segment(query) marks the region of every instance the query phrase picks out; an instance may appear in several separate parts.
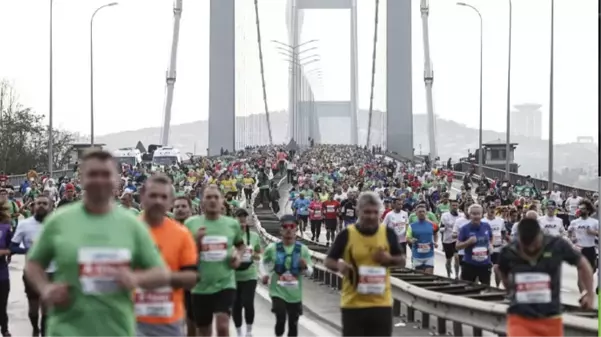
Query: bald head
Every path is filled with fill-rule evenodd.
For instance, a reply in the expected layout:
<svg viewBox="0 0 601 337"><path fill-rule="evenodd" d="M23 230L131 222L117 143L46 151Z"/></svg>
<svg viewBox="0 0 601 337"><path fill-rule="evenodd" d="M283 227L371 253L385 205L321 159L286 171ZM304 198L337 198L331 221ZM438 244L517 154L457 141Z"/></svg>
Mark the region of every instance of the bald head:
<svg viewBox="0 0 601 337"><path fill-rule="evenodd" d="M531 210L526 213L525 218L532 219L534 220L538 219L538 213L535 211Z"/></svg>

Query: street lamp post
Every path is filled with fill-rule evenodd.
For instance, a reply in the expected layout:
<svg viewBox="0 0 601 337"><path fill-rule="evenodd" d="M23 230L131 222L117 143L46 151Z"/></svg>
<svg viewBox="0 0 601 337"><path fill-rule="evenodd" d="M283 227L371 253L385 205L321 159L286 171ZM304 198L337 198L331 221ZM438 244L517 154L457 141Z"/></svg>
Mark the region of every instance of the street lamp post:
<svg viewBox="0 0 601 337"><path fill-rule="evenodd" d="M298 97L301 84L299 73L300 73L299 65L298 65L291 67L290 90L290 96L292 101L289 107L289 111L292 115L292 121L293 127L289 128L290 132L290 138L292 139L299 135L297 122L299 119L297 115L298 113ZM302 47L315 42L319 40L313 39L297 45L290 45L273 39L272 42L280 46L278 49L283 49L290 53L294 62L298 63L298 56L310 50L316 49L316 47L308 48L302 51L297 51ZM302 140L296 139L297 143ZM285 47L285 49L281 47Z"/></svg>
<svg viewBox="0 0 601 337"><path fill-rule="evenodd" d="M481 176L483 169L483 155L484 157L482 142L483 144L483 22L481 14L479 10L475 7L469 4L461 2L458 2L457 5L462 6L468 7L475 11L478 15L480 22L480 58L479 91L479 152L478 161L479 169L479 173Z"/></svg>
<svg viewBox="0 0 601 337"><path fill-rule="evenodd" d="M511 120L510 114L511 110L511 69L512 47L512 0L508 0L509 8L508 45L508 49L507 90L507 98L506 135L506 162L505 169L506 179L510 179L511 143L511 138L510 131L511 133L511 128L510 124Z"/></svg>
<svg viewBox="0 0 601 337"><path fill-rule="evenodd" d="M101 6L96 9L93 13L90 20L90 135L90 139L91 147L94 147L94 70L93 47L93 27L94 19L97 13L102 9L108 7L114 6L118 4L117 2L113 2Z"/></svg>
<svg viewBox="0 0 601 337"><path fill-rule="evenodd" d="M53 173L53 0L50 0L49 15L49 115L48 138L48 170L51 177Z"/></svg>
<svg viewBox="0 0 601 337"><path fill-rule="evenodd" d="M553 130L554 126L553 122L554 104L554 4L555 0L551 0L551 25L550 60L550 76L549 99L549 152L548 175L548 189L549 191L553 190L553 180L554 144L554 134Z"/></svg>

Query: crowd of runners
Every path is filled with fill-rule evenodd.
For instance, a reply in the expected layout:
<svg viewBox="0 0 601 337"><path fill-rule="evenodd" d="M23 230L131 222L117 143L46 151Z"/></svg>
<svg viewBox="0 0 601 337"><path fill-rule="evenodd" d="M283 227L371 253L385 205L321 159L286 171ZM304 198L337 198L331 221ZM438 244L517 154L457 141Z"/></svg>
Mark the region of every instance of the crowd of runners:
<svg viewBox="0 0 601 337"><path fill-rule="evenodd" d="M497 287L501 284L509 293L508 336L562 336L560 289L562 260L577 266L582 307L591 308L593 301L593 273L596 269L598 223L593 217L598 203L575 195L560 201L561 195L542 191L526 195L507 182L492 182L483 177L468 176L461 184L453 184L455 173L443 168L397 162L358 146L316 145L302 151L290 151L271 146L244 150L233 155L162 167L119 165L109 152L91 151L83 157L74 178L56 181L35 177L19 189L24 201L14 199L14 190L5 186L0 192L0 202L6 206L0 210L0 333L10 336L7 308L10 289L8 265L13 254L28 254L23 276L33 335L176 336L212 336L214 328L219 336L229 336L230 316L239 336L253 336L254 296L258 281L270 287L275 336L298 336L298 320L303 311L303 275L312 275L313 267L308 248L297 237L319 241L323 230L329 250L325 266L345 275L341 294L342 336L385 336L393 333L390 267L409 267L431 274L435 268L434 250L442 250L446 257L445 271L449 277L490 285L493 274ZM281 241L264 246L254 229L253 203L270 207L280 216ZM280 209L280 188L287 188L286 204ZM276 185L273 177L283 177L283 186Z"/></svg>

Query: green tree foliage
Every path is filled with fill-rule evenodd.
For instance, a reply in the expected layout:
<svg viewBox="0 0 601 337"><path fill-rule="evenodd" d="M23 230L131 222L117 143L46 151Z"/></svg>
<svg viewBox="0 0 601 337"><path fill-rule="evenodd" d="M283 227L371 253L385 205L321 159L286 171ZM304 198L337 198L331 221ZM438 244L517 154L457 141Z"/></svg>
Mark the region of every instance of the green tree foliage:
<svg viewBox="0 0 601 337"><path fill-rule="evenodd" d="M45 116L37 113L31 109L22 106L18 101L18 96L13 86L7 80L0 80L0 170L8 174L22 174L33 168L39 171L48 171L48 141L49 137L48 126L44 120ZM69 162L69 153L71 145L74 140L74 135L68 131L53 129L53 157L54 169L63 169Z"/></svg>

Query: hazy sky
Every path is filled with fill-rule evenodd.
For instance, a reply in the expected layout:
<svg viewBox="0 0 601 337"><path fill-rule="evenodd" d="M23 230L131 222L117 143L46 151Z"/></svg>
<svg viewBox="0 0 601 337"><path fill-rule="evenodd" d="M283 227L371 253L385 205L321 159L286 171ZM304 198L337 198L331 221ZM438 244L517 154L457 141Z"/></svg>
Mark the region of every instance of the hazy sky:
<svg viewBox="0 0 601 337"><path fill-rule="evenodd" d="M95 18L95 89L96 133L100 134L161 125L164 99L165 77L171 43L173 13L171 0L121 0L119 6L103 9ZM598 50L598 6L596 0L556 0L555 54L555 136L557 141L574 141L576 136L597 136ZM442 118L450 119L475 127L478 121L479 22L476 13L467 8L456 6L454 0L430 0L430 42L435 74L434 91L434 111ZM54 111L55 125L85 134L89 134L89 20L94 9L110 0L54 0ZM12 80L20 94L21 102L44 114L48 112L48 0L0 0L0 30L3 40L0 49L0 77ZM543 104L543 136L547 134L549 95L550 0L513 0L513 33L512 104L531 102ZM172 125L208 118L208 74L209 0L184 0ZM500 131L505 130L507 60L508 0L467 0L481 11L484 21L484 128ZM302 41L317 39L321 61L315 65L323 69L323 82L316 86L318 99L327 100L349 99L349 16L347 11L311 11L305 13ZM286 41L285 0L260 0L262 25L270 110L286 109L287 105L287 64L270 39ZM257 113L263 110L260 87L252 7L253 0L237 0L241 5L237 14L243 30L248 29L247 42L240 42L238 53L246 64L244 92L238 92L238 109ZM374 0L357 0L359 7L359 52L360 108L368 108L373 30ZM423 80L423 49L419 0L386 0L391 1L413 1L413 104L415 113L425 113L425 94ZM385 110L385 19L379 32L376 108ZM383 18L386 1L381 1Z"/></svg>

